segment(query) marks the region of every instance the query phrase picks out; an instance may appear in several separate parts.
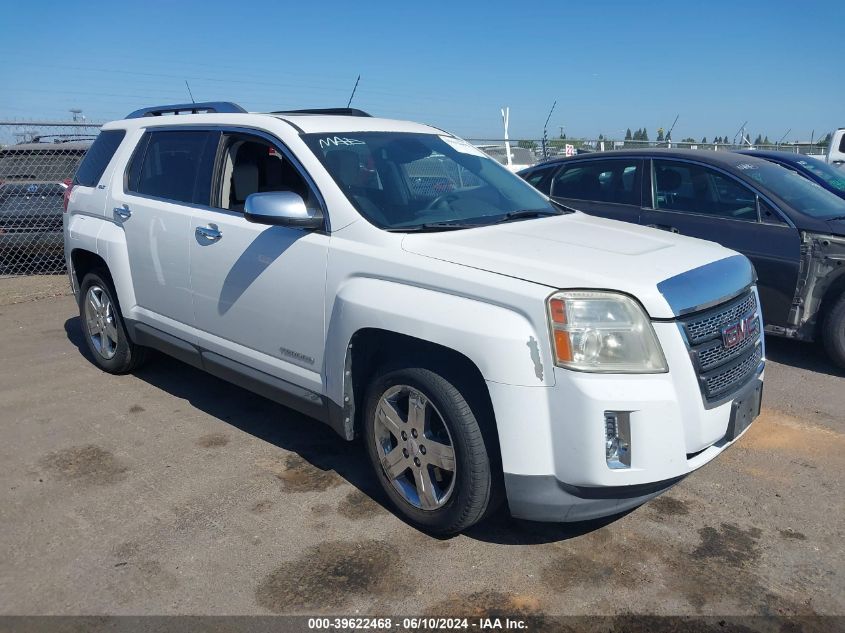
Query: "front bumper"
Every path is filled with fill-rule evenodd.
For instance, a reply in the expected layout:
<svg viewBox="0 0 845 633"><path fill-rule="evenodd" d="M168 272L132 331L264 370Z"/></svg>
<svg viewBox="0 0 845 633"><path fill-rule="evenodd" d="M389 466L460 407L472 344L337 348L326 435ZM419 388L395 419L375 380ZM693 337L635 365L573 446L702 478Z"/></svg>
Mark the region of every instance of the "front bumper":
<svg viewBox="0 0 845 633"><path fill-rule="evenodd" d="M640 485L612 487L585 487L573 486L557 480L554 476L530 475L518 475L505 473L505 481L510 511L513 517L537 521L564 522L585 521L621 513L636 507L661 494L676 484L681 478Z"/></svg>
<svg viewBox="0 0 845 633"><path fill-rule="evenodd" d="M705 402L686 345L675 322L657 322L653 324L667 359L669 373L648 375L592 374L554 368L555 384L551 387L519 387L487 382L496 416L508 502L513 516L532 520L576 521L610 515L630 509L661 493L720 454L738 438L729 435L734 400L739 399L763 376L762 366L742 388L717 406ZM605 453L605 411L629 412L631 441L630 468L610 468Z"/></svg>

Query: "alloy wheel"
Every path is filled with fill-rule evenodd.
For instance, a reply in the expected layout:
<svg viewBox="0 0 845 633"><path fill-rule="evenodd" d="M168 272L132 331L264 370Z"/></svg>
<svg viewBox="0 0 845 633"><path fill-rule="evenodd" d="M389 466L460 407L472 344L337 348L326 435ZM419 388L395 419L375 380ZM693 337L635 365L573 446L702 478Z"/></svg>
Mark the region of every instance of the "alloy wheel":
<svg viewBox="0 0 845 633"><path fill-rule="evenodd" d="M114 310L111 300L103 288L97 285L92 285L88 290L85 297L84 310L88 334L94 348L101 357L107 360L113 358L116 352L118 341L118 336Z"/></svg>
<svg viewBox="0 0 845 633"><path fill-rule="evenodd" d="M428 511L437 510L447 503L454 490L456 475L456 463L454 445L447 425L436 407L419 389L406 385L395 385L383 393L375 410L374 441L384 473L396 491L409 503L415 507Z"/></svg>

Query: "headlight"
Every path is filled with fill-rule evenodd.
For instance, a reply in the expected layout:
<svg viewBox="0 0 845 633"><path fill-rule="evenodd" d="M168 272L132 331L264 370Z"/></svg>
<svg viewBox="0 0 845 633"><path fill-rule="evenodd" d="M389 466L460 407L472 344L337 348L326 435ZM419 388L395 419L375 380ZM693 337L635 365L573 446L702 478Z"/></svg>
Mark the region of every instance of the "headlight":
<svg viewBox="0 0 845 633"><path fill-rule="evenodd" d="M664 355L648 317L638 303L626 295L599 291L561 291L548 298L548 312L556 364L561 367L590 372L633 373L660 373L668 371Z"/></svg>

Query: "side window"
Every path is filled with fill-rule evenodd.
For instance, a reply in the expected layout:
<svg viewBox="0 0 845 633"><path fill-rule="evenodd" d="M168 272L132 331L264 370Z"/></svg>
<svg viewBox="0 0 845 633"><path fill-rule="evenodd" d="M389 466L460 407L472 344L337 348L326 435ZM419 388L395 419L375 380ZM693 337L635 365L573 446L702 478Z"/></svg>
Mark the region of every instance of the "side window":
<svg viewBox="0 0 845 633"><path fill-rule="evenodd" d="M549 195L550 191L551 180L550 177L555 168L553 167L547 167L545 168L537 169L532 172L525 178L528 183L547 195Z"/></svg>
<svg viewBox="0 0 845 633"><path fill-rule="evenodd" d="M607 160L591 160L564 166L553 178L551 188L551 195L564 198L640 206L640 161L636 159L609 159Z"/></svg>
<svg viewBox="0 0 845 633"><path fill-rule="evenodd" d="M100 133L86 153L75 175L74 184L90 187L97 185L105 170L125 136L125 130L108 130Z"/></svg>
<svg viewBox="0 0 845 633"><path fill-rule="evenodd" d="M260 137L237 133L224 135L221 165L222 172L219 178L219 190L215 196L212 206L242 213L248 196L255 193L277 191L290 191L299 194L310 208L318 206L318 202L305 179L294 165L270 142Z"/></svg>
<svg viewBox="0 0 845 633"><path fill-rule="evenodd" d="M141 194L178 202L208 205L210 200L212 168L218 134L206 131L154 131L148 133L142 159L140 148L133 159L129 173L128 190Z"/></svg>
<svg viewBox="0 0 845 633"><path fill-rule="evenodd" d="M752 190L732 178L708 167L701 165L676 161L655 160L653 173L656 208L708 215L730 219L757 222L757 212L756 195Z"/></svg>
<svg viewBox="0 0 845 633"><path fill-rule="evenodd" d="M782 225L786 226L786 223L780 214L769 205L766 201L761 198L758 198L759 212L761 222L768 224Z"/></svg>

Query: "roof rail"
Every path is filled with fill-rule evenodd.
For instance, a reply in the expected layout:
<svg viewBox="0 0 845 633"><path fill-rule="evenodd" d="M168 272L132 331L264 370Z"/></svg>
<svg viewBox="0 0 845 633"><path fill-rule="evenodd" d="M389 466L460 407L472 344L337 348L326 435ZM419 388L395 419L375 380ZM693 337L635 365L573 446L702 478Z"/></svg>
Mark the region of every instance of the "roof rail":
<svg viewBox="0 0 845 633"><path fill-rule="evenodd" d="M131 113L124 118L128 119L159 116L166 114L177 115L181 113L186 114L209 113L246 113L247 111L237 104L230 102L204 102L200 103L179 104L171 105L163 105L139 109Z"/></svg>
<svg viewBox="0 0 845 633"><path fill-rule="evenodd" d="M308 115L335 115L344 116L367 117L371 117L370 113L354 108L312 108L308 109L303 109L279 111L272 112L269 114Z"/></svg>

